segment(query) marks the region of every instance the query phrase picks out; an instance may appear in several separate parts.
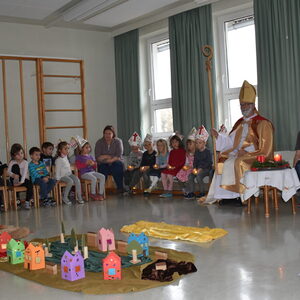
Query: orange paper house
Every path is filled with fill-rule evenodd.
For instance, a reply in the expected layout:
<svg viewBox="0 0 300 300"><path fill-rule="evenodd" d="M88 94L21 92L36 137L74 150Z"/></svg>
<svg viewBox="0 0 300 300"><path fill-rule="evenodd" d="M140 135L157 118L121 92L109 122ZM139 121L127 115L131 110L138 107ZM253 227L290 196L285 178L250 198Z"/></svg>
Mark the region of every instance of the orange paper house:
<svg viewBox="0 0 300 300"><path fill-rule="evenodd" d="M0 256L5 255L6 255L6 251L8 242L11 240L11 236L7 233L9 232L2 232L4 233L0 234Z"/></svg>
<svg viewBox="0 0 300 300"><path fill-rule="evenodd" d="M24 264L24 268L26 269L33 270L44 269L45 267L45 254L42 246L43 245L30 243L26 249L25 251Z"/></svg>
<svg viewBox="0 0 300 300"><path fill-rule="evenodd" d="M110 252L103 260L103 268L104 280L112 280L121 279L121 258L114 252Z"/></svg>

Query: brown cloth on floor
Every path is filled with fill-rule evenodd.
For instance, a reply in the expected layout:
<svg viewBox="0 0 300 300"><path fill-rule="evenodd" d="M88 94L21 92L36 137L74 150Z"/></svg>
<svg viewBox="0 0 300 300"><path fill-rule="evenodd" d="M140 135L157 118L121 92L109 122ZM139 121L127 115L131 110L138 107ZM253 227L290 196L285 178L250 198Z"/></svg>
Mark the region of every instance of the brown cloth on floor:
<svg viewBox="0 0 300 300"><path fill-rule="evenodd" d="M186 262L182 261L177 263L176 261L171 260L167 259L167 260L160 259L155 262L149 265L145 268L143 270L142 275L142 279L154 280L164 282L172 281L173 279L173 274L176 272L180 275L191 273L197 271L197 269L193 263L191 262ZM156 270L156 263L160 263L161 262L165 262L167 266L167 270Z"/></svg>
<svg viewBox="0 0 300 300"><path fill-rule="evenodd" d="M13 239L19 239L24 238L30 234L30 232L29 228L25 227L16 227L12 225L0 225L0 234L5 231L9 233Z"/></svg>

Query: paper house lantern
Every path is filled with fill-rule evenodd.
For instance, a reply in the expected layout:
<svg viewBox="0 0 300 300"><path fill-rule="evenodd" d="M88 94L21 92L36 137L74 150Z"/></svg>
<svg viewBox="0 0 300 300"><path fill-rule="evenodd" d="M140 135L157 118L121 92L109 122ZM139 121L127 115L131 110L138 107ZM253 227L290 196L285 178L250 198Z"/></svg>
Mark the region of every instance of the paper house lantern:
<svg viewBox="0 0 300 300"><path fill-rule="evenodd" d="M4 232L0 234L0 256L6 255L7 249L7 245L8 243L11 239L11 237L9 233L5 231Z"/></svg>
<svg viewBox="0 0 300 300"><path fill-rule="evenodd" d="M84 260L80 252L81 251L76 252L74 256L66 250L61 259L61 273L62 279L73 281L85 278Z"/></svg>
<svg viewBox="0 0 300 300"><path fill-rule="evenodd" d="M33 270L44 269L45 267L45 253L43 248L41 244L36 244L30 243L26 249L25 251L24 262L24 268L29 270Z"/></svg>
<svg viewBox="0 0 300 300"><path fill-rule="evenodd" d="M103 260L103 268L104 280L112 280L121 279L121 258L114 252L110 252Z"/></svg>
<svg viewBox="0 0 300 300"><path fill-rule="evenodd" d="M110 251L115 250L115 238L112 229L109 229L101 228L98 233L97 236L97 241L98 249L101 251Z"/></svg>
<svg viewBox="0 0 300 300"><path fill-rule="evenodd" d="M22 241L17 241L13 239L12 239L8 242L7 246L7 250L8 262L12 264L24 263L24 253L25 247Z"/></svg>
<svg viewBox="0 0 300 300"><path fill-rule="evenodd" d="M143 232L139 235L136 235L133 233L130 234L128 238L128 244L129 244L134 240L136 240L141 246L143 251L143 255L145 256L149 256L149 239Z"/></svg>

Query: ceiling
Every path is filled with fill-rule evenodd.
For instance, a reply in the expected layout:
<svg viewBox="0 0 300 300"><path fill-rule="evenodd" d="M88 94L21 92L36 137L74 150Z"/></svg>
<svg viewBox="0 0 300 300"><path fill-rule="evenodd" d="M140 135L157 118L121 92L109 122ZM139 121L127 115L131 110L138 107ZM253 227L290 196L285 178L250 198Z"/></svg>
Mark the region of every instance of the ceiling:
<svg viewBox="0 0 300 300"><path fill-rule="evenodd" d="M29 24L42 25L46 27L65 27L94 30L113 32L134 23L149 23L167 17L171 14L176 13L202 5L216 1L218 0L0 0L0 22L8 22Z"/></svg>

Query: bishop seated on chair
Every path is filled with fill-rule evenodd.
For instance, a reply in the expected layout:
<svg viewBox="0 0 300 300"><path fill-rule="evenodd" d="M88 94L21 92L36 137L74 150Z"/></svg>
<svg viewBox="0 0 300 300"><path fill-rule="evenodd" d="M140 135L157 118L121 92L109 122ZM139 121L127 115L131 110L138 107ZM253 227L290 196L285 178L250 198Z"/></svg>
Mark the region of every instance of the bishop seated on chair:
<svg viewBox="0 0 300 300"><path fill-rule="evenodd" d="M219 155L215 173L205 203L213 203L222 199L222 204L226 203L227 199L236 199L240 202L240 198L243 202L243 194L245 187L240 181L246 171L250 169L257 156L262 155L269 159L273 157L273 126L271 122L259 114L255 106L256 91L254 87L245 80L239 93L240 106L243 117L237 121L228 135L222 133L218 133L215 129L212 129L212 134L216 139L216 150L219 151Z"/></svg>

